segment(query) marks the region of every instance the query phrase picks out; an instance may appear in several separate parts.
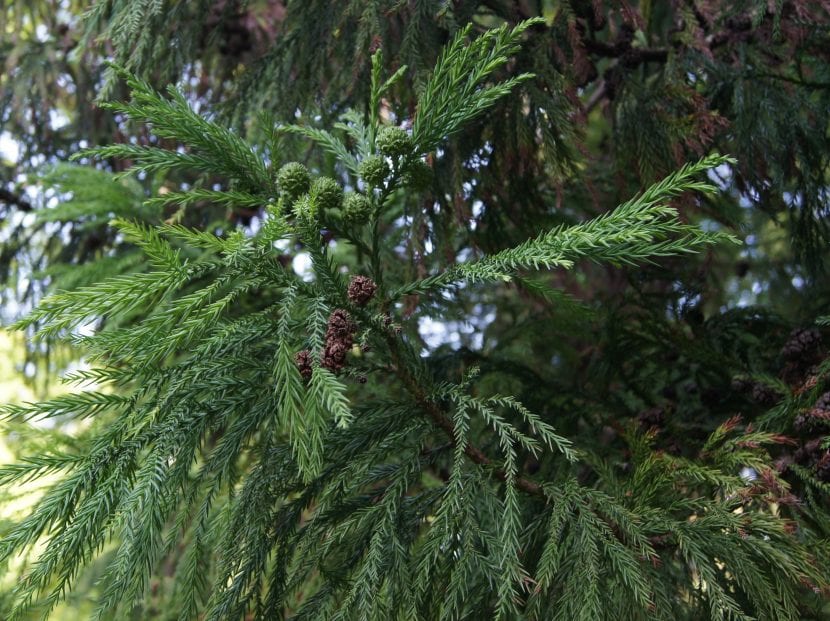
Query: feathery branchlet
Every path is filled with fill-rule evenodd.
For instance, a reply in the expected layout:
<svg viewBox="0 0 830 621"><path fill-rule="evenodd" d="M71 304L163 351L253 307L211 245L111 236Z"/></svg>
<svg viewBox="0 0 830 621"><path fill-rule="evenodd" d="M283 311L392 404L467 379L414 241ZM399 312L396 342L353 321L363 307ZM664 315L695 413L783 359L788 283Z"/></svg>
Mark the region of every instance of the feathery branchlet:
<svg viewBox="0 0 830 621"><path fill-rule="evenodd" d="M687 124L718 122L703 100L710 73L675 61L683 47L652 48L654 14L644 31L621 16L607 45L593 39L599 3L516 24L512 9L498 28L459 23L459 3L448 3L440 16L454 31L429 75L417 66L418 87L407 85L412 101L396 101L396 90L416 69L386 75L380 51L347 75L368 77L352 91L368 95L354 111L326 99L319 123L289 100L289 125L278 125L262 146L195 112L184 93L160 94L140 79L120 69L134 99L112 106L128 120L146 123L162 140L92 149L81 155L128 159L142 175L204 180L149 204L196 212L205 229L159 218L112 221L131 248L115 277L47 297L18 327L83 348L100 365L73 373L74 381L106 386L0 409L3 418L21 425L35 418L82 421L82 437L0 470L4 484L54 477L31 514L4 527L0 562L37 555L14 588L12 618L25 619L33 605L57 603L91 560L109 564L99 586L98 618L135 618L156 609L178 619L395 618L597 619L818 618L828 577L825 494L830 467L824 422L829 404L819 332L795 331L780 354L757 337L737 339L733 314L694 322L669 317L680 302L675 284L626 289L622 305L578 301L598 283L588 263L611 265L618 282L650 278L637 265L671 266L676 256L727 257L737 241L723 230L695 225L728 198L711 171L738 171L739 161L714 154L681 165L657 182L667 161L710 148L710 141L679 141ZM589 92L614 101L589 116L613 115L615 133L635 117L637 155L668 138L666 156L638 177L603 177L587 191L598 198L587 213L573 208L592 169L575 148L574 120L583 106L549 56L580 63L574 74L592 80L591 50L609 63L604 89ZM344 21L323 55L377 33L378 5L352 2L361 27L351 32ZM681 123L661 129L663 97L680 97ZM249 80L282 66L302 80L303 68L277 59L241 73ZM130 215L145 205L145 187L138 184L118 208ZM292 17L329 21L330 14L287 2ZM730 58L721 71L745 90L753 83ZM522 123L521 141L483 117L498 106L497 124ZM809 357L811 377L795 364L786 378L772 366ZM634 77L653 63L662 73L639 89ZM276 157L297 157L335 181L292 161L273 174ZM690 27L703 30L715 3L707 2ZM652 305L653 289L672 291L671 305ZM747 97L718 97L725 107L756 104ZM446 343L425 336L430 323L441 323ZM161 597L150 585L157 567L166 574ZM636 187L643 190L612 209L618 193ZM146 3L100 3L103 8L130 5L138 16ZM248 216L231 231L226 211ZM84 328L101 317L105 328L86 336ZM569 51L550 47L559 42L585 41ZM749 39L717 19L729 38ZM734 386L744 400L723 385L739 369ZM772 18L760 11L757 19L772 32ZM354 348L357 332L374 347ZM696 31L680 39L706 44ZM384 117L409 128L382 127ZM417 194L432 183L435 197Z"/></svg>

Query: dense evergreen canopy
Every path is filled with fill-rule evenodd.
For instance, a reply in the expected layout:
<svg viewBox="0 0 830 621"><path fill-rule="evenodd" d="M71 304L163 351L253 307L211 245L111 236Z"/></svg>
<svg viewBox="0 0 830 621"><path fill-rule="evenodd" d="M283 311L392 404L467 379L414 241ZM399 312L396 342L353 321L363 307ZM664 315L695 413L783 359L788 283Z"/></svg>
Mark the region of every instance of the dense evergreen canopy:
<svg viewBox="0 0 830 621"><path fill-rule="evenodd" d="M2 619L27 619L50 613L63 601L100 619L822 619L830 617L830 360L828 356L828 159L830 155L830 3L823 0L359 1L62 0L6 3L0 26L0 261L4 320L27 336L27 375L40 386L59 375L68 388L36 403L0 406L18 461L0 468L4 501L29 493L32 508L0 524L0 559L16 581L0 600Z"/></svg>

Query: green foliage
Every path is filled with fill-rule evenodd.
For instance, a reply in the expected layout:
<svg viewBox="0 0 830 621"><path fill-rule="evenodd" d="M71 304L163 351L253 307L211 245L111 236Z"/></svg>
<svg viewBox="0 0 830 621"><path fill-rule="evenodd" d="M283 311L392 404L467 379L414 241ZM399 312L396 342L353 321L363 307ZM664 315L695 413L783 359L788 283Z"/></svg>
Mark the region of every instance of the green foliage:
<svg viewBox="0 0 830 621"><path fill-rule="evenodd" d="M115 217L139 217L143 219L155 219L159 213L151 204L143 205L143 193L139 185L132 179L114 180L111 174L90 167L65 164L59 164L42 175L42 183L55 191L56 195L67 197L53 208L39 211L37 215L38 222L78 222L82 228L91 228L98 227Z"/></svg>
<svg viewBox="0 0 830 621"><path fill-rule="evenodd" d="M408 284L397 291L396 296L425 292L463 279L471 282L509 280L519 271L533 269L572 268L577 260L585 258L617 264L637 262L651 258L698 251L706 246L719 241L737 241L729 235L706 233L694 226L683 224L677 219L677 211L666 204L667 200L683 191L694 190L706 193L715 191L714 186L695 179L700 173L718 165L729 162L729 158L712 156L693 164L689 164L648 189L640 196L621 205L612 212L583 224L570 227L559 227L540 234L537 238L478 261L463 263L444 273L418 282Z"/></svg>
<svg viewBox="0 0 830 621"><path fill-rule="evenodd" d="M273 194L276 189L264 163L237 134L204 118L193 111L182 94L173 88L168 89L169 98L160 97L149 84L115 66L114 71L128 84L133 98L130 103L110 102L102 104L104 108L141 122L152 122L153 133L159 138L179 142L188 146L187 152L156 147L121 144L82 150L73 157L77 159L91 155L127 159L134 162L126 172L147 172L168 171L182 168L221 175L244 191Z"/></svg>
<svg viewBox="0 0 830 621"><path fill-rule="evenodd" d="M450 44L446 46L421 94L413 128L413 139L423 153L432 150L446 137L451 135L509 93L518 85L532 78L532 74L522 74L492 85L485 85L485 80L506 63L511 55L518 51L521 34L543 20L529 20L512 29L505 25L487 32L468 45L464 41L471 31L469 26L461 29Z"/></svg>
<svg viewBox="0 0 830 621"><path fill-rule="evenodd" d="M243 75L239 93L291 66L298 91L325 54L347 46L363 63L349 78L364 99L348 110L327 99L297 112L296 99L286 98L287 115L253 125L200 114L182 87L159 92L132 70L165 56L148 30L168 17L215 12L204 3L101 3L89 12L90 28L104 20L123 63L108 70L128 85L131 100L104 105L142 137L78 152L119 173L62 165L44 179L57 192L54 208L38 210L38 224L77 222L115 240L104 267L52 292L14 327L82 351L89 365L65 375L76 391L39 402L1 406L0 417L14 430L32 423L67 425L65 439L0 468L4 488L41 480L49 484L29 513L1 526L0 563L28 560L3 612L9 620L49 613L88 576L97 577L95 619L263 619L820 619L828 586L828 439L809 430L830 418L830 369L817 331L785 335L786 321L756 308L727 308L723 298L704 299L706 278L720 278L743 249L728 224L744 217L722 207L742 200L718 175L743 175L744 161L709 153L708 118L685 79L708 60L688 66L648 46L648 30L608 26L620 35L613 45L595 37L601 11L563 2L549 19L502 20L499 5L472 19L475 6L369 2L347 4L340 15L315 2L289 3L287 21L308 26L282 39L270 59ZM608 59L602 89L614 104L617 169L614 181L602 176L564 187L581 173L573 85L590 74L587 46ZM401 41L419 71L436 61L429 75L386 70L390 50L366 52L394 26L381 18L412 11ZM428 343L415 324L435 319L460 346ZM421 41L444 19L452 33L442 50L428 55ZM348 288L358 275L378 286L369 305L358 304ZM666 72L638 89L633 67L666 61ZM638 8L652 24L669 9L644 2ZM684 13L689 24L715 22L704 9ZM193 32L174 36L184 59ZM702 40L685 21L677 39ZM627 134L643 114L648 130ZM482 341L462 340L468 325ZM417 102L398 99L417 90Z"/></svg>

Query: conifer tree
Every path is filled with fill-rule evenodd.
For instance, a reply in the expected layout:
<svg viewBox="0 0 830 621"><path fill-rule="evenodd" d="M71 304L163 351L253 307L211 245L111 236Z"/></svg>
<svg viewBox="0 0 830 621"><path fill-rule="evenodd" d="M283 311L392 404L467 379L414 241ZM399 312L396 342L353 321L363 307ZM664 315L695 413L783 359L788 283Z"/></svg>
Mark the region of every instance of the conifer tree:
<svg viewBox="0 0 830 621"><path fill-rule="evenodd" d="M345 2L339 13L314 2L286 3L280 39L237 78L231 65L264 45L254 38L232 55L229 37L205 40L195 26L174 30L175 54L159 42L174 24L209 23L224 33L246 21L234 3L112 2L94 4L84 20L87 35L105 34L115 46L114 62L101 67L100 106L128 139L72 150L74 163L49 167L39 179L55 204L34 206L36 222L17 222L3 259L21 266L34 247L48 273L31 277L51 292L13 325L33 339L32 356L58 349L89 363L63 375L71 391L47 400L0 407L7 429L37 439L0 473L5 490L39 479L49 483L30 512L2 528L0 560L25 559L3 618L47 617L68 594L87 588L99 619L820 619L828 614L830 450L830 366L821 340L825 324L827 90L821 45L828 37L823 3L694 3L672 6L561 2L535 12L522 3ZM789 292L795 311L760 295L748 306L732 268L754 260L761 289ZM201 54L216 90L210 114L186 82ZM71 229L65 244L21 242L23 231L48 231L52 222ZM763 213L779 217L790 242L772 232ZM446 342L437 344L425 330L432 324ZM179 82L160 91L152 82Z"/></svg>

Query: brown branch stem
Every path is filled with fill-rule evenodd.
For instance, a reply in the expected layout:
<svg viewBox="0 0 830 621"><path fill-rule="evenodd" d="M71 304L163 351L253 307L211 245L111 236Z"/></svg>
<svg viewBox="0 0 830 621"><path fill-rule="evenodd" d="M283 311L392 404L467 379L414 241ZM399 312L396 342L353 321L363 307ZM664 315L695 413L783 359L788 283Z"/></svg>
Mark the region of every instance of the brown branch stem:
<svg viewBox="0 0 830 621"><path fill-rule="evenodd" d="M389 349L396 374L407 390L430 420L448 436L453 446L456 442L454 426L451 420L444 413L438 403L431 399L402 360L399 349L399 344L394 336L386 333L386 341ZM475 463L487 467L491 467L498 478L505 481L508 477L504 470L493 466L493 462L483 451L469 441L465 448L465 454ZM518 475L515 479L517 488L531 495L544 497L544 493L540 484Z"/></svg>

